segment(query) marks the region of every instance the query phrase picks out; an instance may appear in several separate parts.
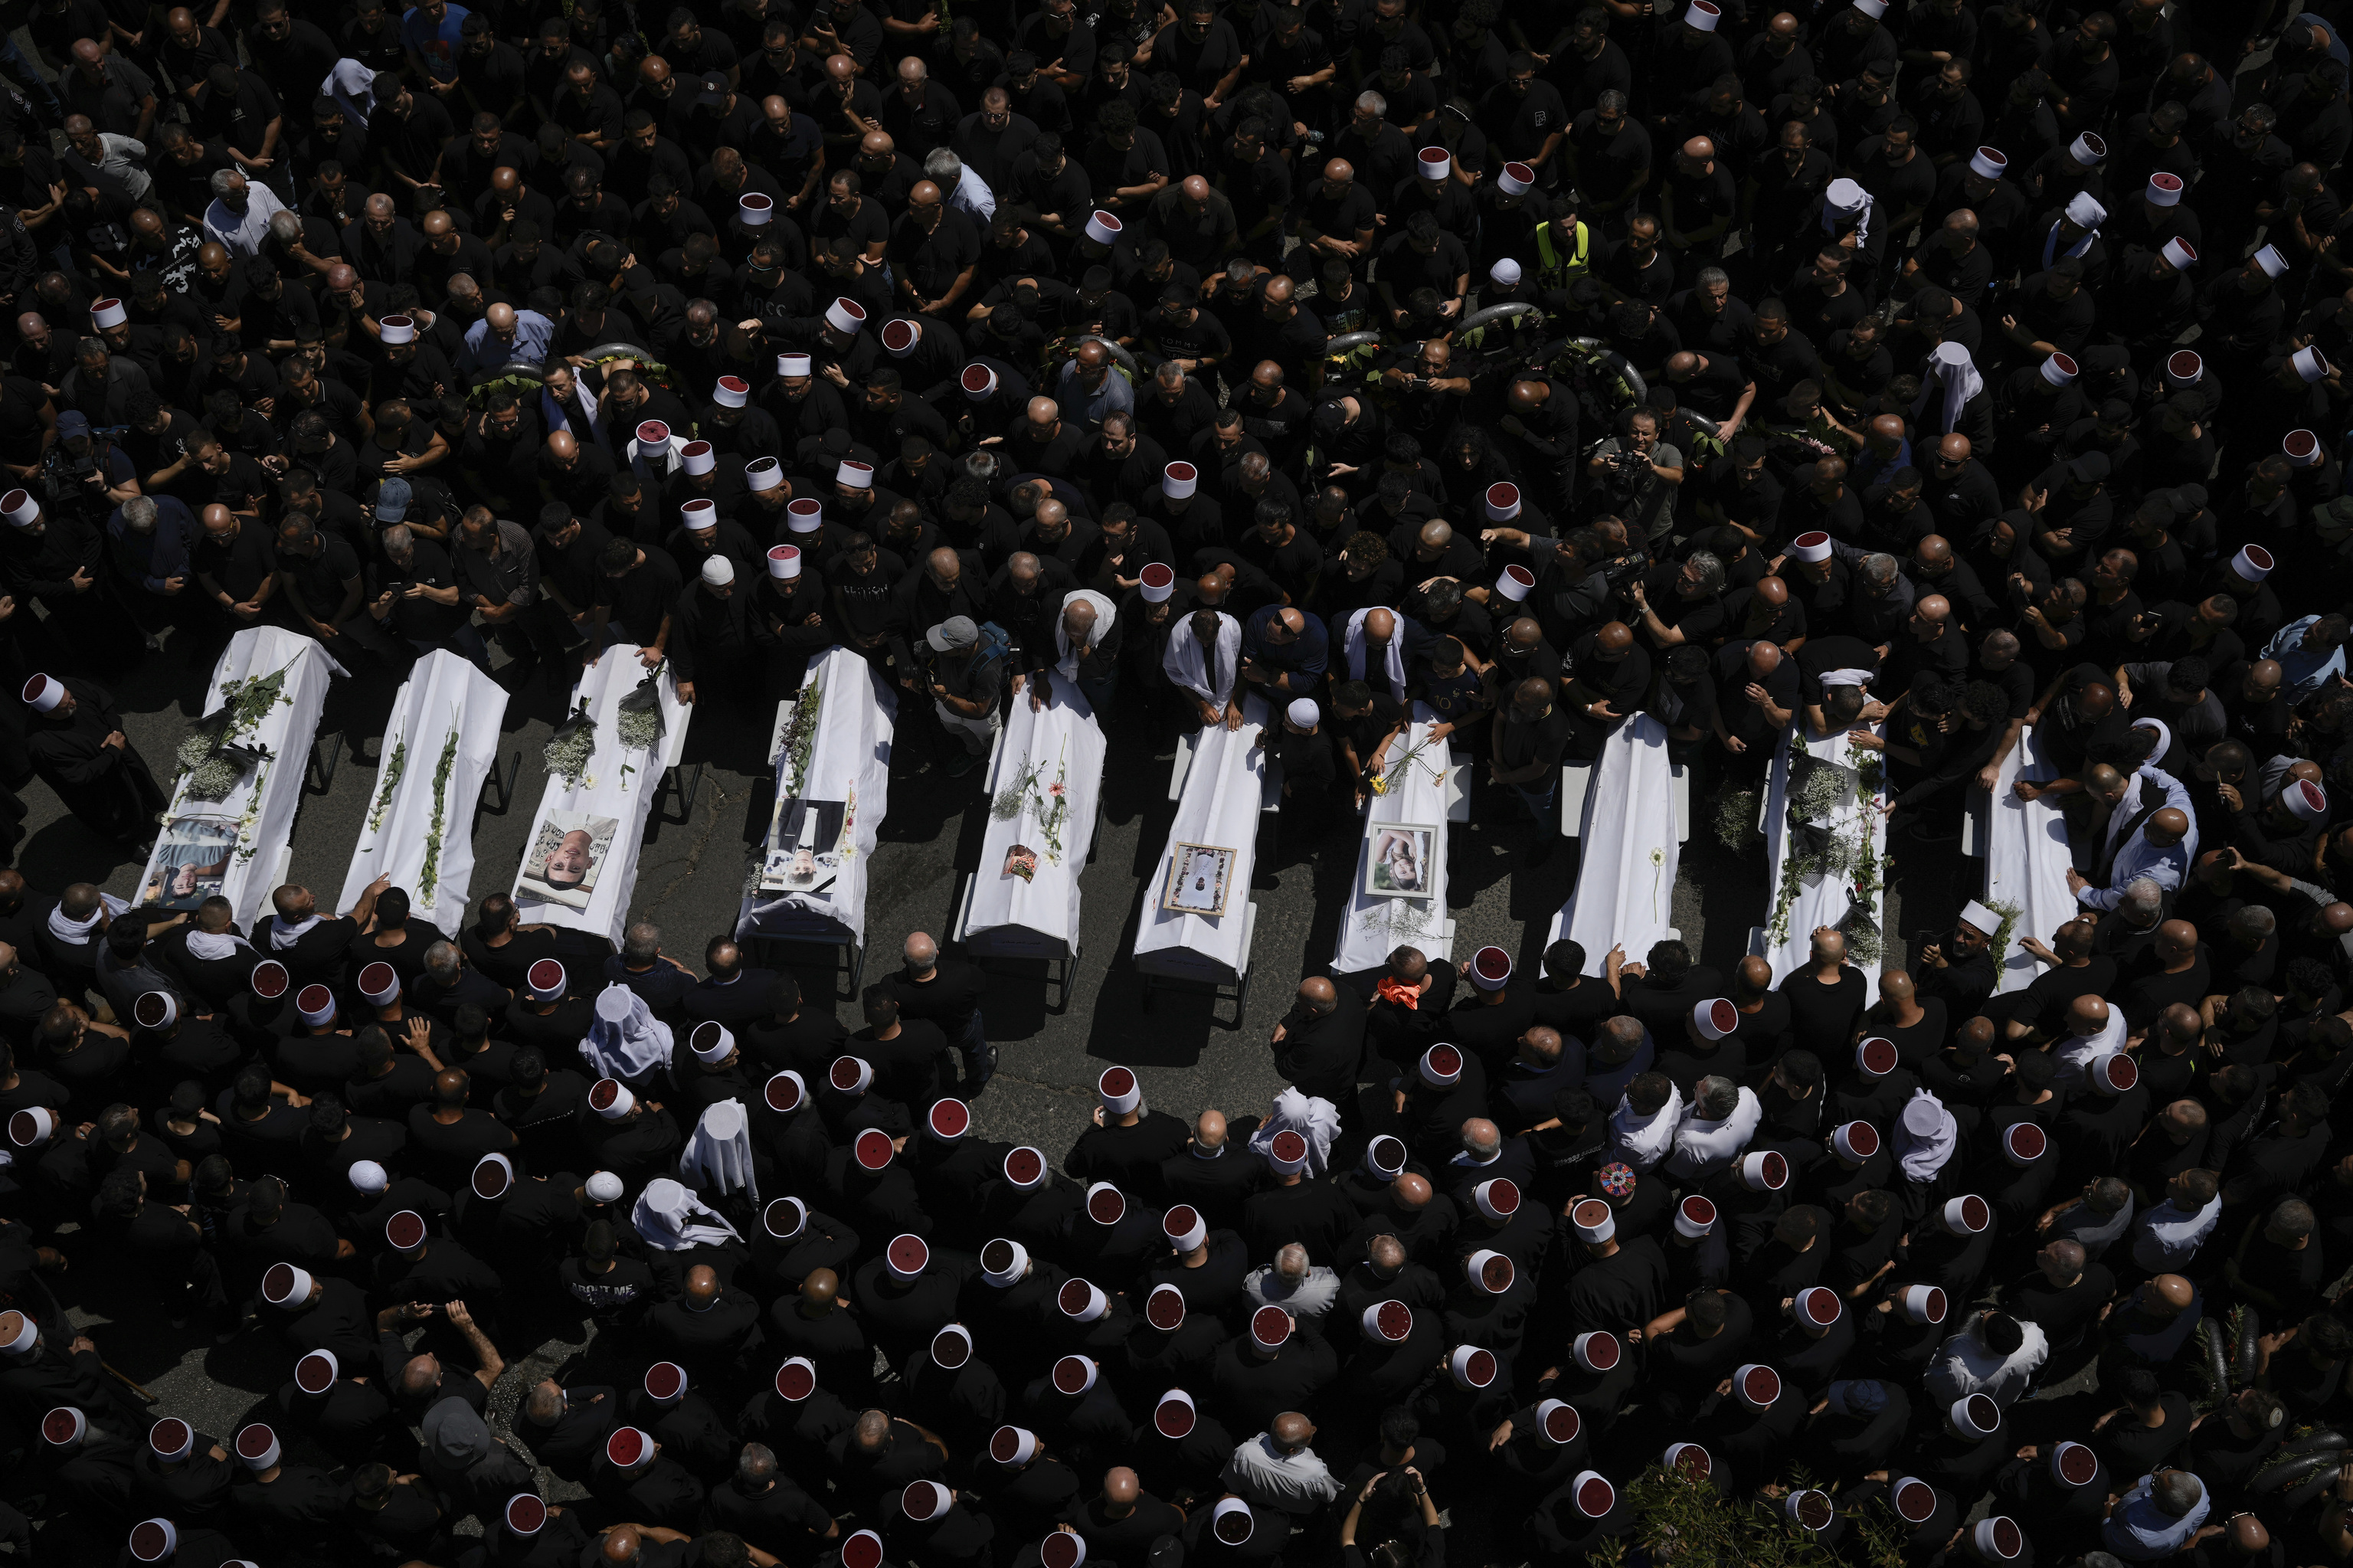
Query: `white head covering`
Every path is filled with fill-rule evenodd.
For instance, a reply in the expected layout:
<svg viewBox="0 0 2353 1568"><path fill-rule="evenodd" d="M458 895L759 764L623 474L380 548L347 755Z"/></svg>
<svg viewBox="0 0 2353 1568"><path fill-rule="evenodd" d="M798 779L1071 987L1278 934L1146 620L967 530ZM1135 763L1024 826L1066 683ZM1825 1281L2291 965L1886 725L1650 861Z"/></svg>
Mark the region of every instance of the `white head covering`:
<svg viewBox="0 0 2353 1568"><path fill-rule="evenodd" d="M1834 235L1841 232L1844 225L1852 222L1860 240L1867 239L1873 206L1873 198L1858 183L1848 177L1832 180L1825 192L1822 222L1824 232Z"/></svg>
<svg viewBox="0 0 2353 1568"><path fill-rule="evenodd" d="M745 1192L754 1204L760 1202L744 1107L733 1098L706 1107L679 1161L680 1173L703 1190L721 1193Z"/></svg>
<svg viewBox="0 0 2353 1568"><path fill-rule="evenodd" d="M1938 1097L1924 1088L1916 1090L1898 1118L1894 1134L1894 1150L1905 1179L1925 1183L1932 1181L1952 1157L1957 1146L1958 1125Z"/></svg>
<svg viewBox="0 0 2353 1568"><path fill-rule="evenodd" d="M1242 633L1240 620L1219 610L1219 634L1214 652L1215 671L1209 667L1210 654L1187 627L1179 627L1169 634L1163 658L1164 672L1171 683L1222 708L1233 694L1237 681Z"/></svg>
<svg viewBox="0 0 2353 1568"><path fill-rule="evenodd" d="M627 1080L669 1065L675 1045L670 1026L655 1019L644 1000L625 985L615 982L598 995L589 1033L580 1044L579 1054L596 1076Z"/></svg>
<svg viewBox="0 0 2353 1568"><path fill-rule="evenodd" d="M1959 414L1968 402L1984 391L1984 381L1968 350L1957 343L1947 342L1939 344L1933 354L1920 393L1911 408L1915 418L1922 416L1933 398L1942 394L1942 408L1929 422L1935 434L1950 434L1956 429Z"/></svg>
<svg viewBox="0 0 2353 1568"><path fill-rule="evenodd" d="M340 58L319 87L318 92L335 99L353 125L363 132L366 130L375 101L374 85L375 71L365 63L355 58Z"/></svg>
<svg viewBox="0 0 2353 1568"><path fill-rule="evenodd" d="M726 1220L702 1202L681 1182L666 1177L650 1181L636 1204L630 1219L642 1238L656 1250L676 1252L697 1246L743 1239Z"/></svg>

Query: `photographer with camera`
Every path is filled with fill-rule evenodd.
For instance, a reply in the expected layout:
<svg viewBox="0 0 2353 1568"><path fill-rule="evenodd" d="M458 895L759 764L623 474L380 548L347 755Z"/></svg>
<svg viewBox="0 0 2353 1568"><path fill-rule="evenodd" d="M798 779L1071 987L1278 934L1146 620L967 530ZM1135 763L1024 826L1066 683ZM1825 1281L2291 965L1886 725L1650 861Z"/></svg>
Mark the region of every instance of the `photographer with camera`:
<svg viewBox="0 0 2353 1568"><path fill-rule="evenodd" d="M75 409L61 409L57 418L58 441L45 456L43 473L51 515L70 514L97 525L106 521L121 504L141 494L130 457L117 450L106 436L97 433L87 418Z"/></svg>
<svg viewBox="0 0 2353 1568"><path fill-rule="evenodd" d="M1646 408L1635 408L1619 415L1615 435L1600 441L1587 458L1588 496L1623 517L1652 544L1664 538L1672 531L1674 497L1684 478L1683 456L1677 449L1660 440L1658 415Z"/></svg>

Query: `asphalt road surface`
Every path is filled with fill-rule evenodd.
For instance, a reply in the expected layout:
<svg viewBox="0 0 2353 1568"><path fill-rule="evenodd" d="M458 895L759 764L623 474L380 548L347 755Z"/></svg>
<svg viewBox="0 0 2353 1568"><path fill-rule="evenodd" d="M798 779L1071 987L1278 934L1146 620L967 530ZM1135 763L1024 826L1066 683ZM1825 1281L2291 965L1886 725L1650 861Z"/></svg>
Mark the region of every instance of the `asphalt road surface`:
<svg viewBox="0 0 2353 1568"><path fill-rule="evenodd" d="M1266 1043L1298 980L1328 962L1354 865L1355 838L1340 824L1319 844L1261 845L1253 984L1238 1027L1232 1003L1164 992L1145 1014L1130 958L1143 882L1163 848L1175 807L1166 799L1173 739L1151 734L1136 702L1114 704L1100 839L1083 879L1083 943L1067 1006L1051 1008L1041 963L1007 964L992 971L985 1014L1001 1068L973 1107L980 1135L1035 1144L1058 1160L1087 1121L1100 1070L1116 1061L1141 1070L1150 1102L1187 1118L1203 1107L1261 1113L1280 1088ZM662 927L667 951L695 967L707 939L733 927L750 846L771 792L764 758L772 716L747 705L699 709L686 746L687 765L705 764L699 792L681 821L675 792L662 801L646 841L631 909ZM134 1276L95 1251L78 1251L64 1291L113 1366L157 1395L164 1407L224 1440L289 1373L288 1359L268 1335L252 1331L222 1347L196 1328L171 1330ZM945 936L962 871L975 863L986 819L980 769L952 781L936 768L935 726L915 712L902 725L869 896L870 979L894 966L903 935L916 928ZM1454 832L1450 887L1459 960L1484 943L1503 946L1526 972L1538 962L1549 920L1574 887L1577 846L1561 842L1540 867L1523 866L1535 830L1482 784L1472 826ZM364 678L337 683L319 746L337 758L330 789L304 794L292 839L291 877L330 902L339 891L375 786L381 726L396 682ZM1704 963L1734 963L1767 907L1762 850L1735 857L1713 841L1705 801L1697 800L1673 901L1678 926ZM501 664L501 683L516 689L505 715L505 754L521 754L522 774L508 811L476 815L474 897L510 887L545 778L541 749L567 701L543 679ZM204 698L214 651L174 647L114 687L131 737L161 776ZM73 821L45 786L33 783L18 865L37 890L87 878L130 897L141 867ZM1891 933L1948 924L1968 889L1955 885L1957 853L1899 848L1888 910ZM501 1345L513 1368L493 1391L492 1410L502 1425L523 1389L580 1350L561 1337L538 1347ZM846 1021L859 1023L845 978L836 983ZM824 994L825 974L801 973L808 995Z"/></svg>

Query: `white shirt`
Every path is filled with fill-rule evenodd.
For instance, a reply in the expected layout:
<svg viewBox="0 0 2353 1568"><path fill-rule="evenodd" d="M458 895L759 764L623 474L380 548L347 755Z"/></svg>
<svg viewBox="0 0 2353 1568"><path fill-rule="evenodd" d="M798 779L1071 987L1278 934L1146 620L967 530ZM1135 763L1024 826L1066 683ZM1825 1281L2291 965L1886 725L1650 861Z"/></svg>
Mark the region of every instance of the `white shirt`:
<svg viewBox="0 0 2353 1568"><path fill-rule="evenodd" d="M240 214L216 196L205 212L204 226L208 235L236 256L248 258L259 255L272 217L287 208L268 187L258 181L248 180L246 209Z"/></svg>
<svg viewBox="0 0 2353 1568"><path fill-rule="evenodd" d="M129 136L109 132L99 132L97 138L100 145L101 156L96 166L121 182L135 200L143 200L152 189L153 182L144 166L147 149L144 143Z"/></svg>
<svg viewBox="0 0 2353 1568"><path fill-rule="evenodd" d="M1095 610L1095 618L1089 633L1087 646L1090 650L1098 646L1110 632L1116 620L1117 608L1106 596L1094 590L1081 588L1065 595L1062 608L1065 612L1073 602L1084 601ZM1076 683L1080 651L1072 645L1060 614L1055 622L1055 638L1060 657L1056 667L1066 679Z"/></svg>
<svg viewBox="0 0 2353 1568"><path fill-rule="evenodd" d="M2126 1234L2137 1211L2137 1201L2128 1195L2126 1203L2112 1215L2104 1216L2081 1199L2068 1205L2055 1217L2051 1239L2072 1239L2083 1245L2091 1257L2097 1259L2108 1245Z"/></svg>
<svg viewBox="0 0 2353 1568"><path fill-rule="evenodd" d="M1641 1173L1652 1170L1667 1156L1681 1125L1683 1104L1680 1090L1671 1086L1669 1099L1660 1110L1647 1118L1633 1110L1629 1100L1623 1097L1610 1117L1609 1128L1612 1149L1623 1161Z"/></svg>
<svg viewBox="0 0 2353 1568"><path fill-rule="evenodd" d="M1255 1306L1282 1306L1301 1320L1313 1323L1327 1316L1336 1302L1340 1287L1339 1276L1328 1266L1312 1266L1306 1277L1293 1287L1281 1277L1271 1265L1250 1270L1244 1281L1244 1292Z"/></svg>
<svg viewBox="0 0 2353 1568"><path fill-rule="evenodd" d="M2048 1338L2037 1324L2016 1319L2025 1337L2021 1345L2006 1358L1995 1356L1971 1331L1979 1315L1976 1315L1938 1348L1924 1376L1924 1386L1942 1409L1965 1396L1983 1393L2006 1407L2024 1393L2033 1372L2044 1361L2049 1352Z"/></svg>
<svg viewBox="0 0 2353 1568"><path fill-rule="evenodd" d="M1684 1117L1673 1139L1672 1154L1664 1163L1668 1174L1680 1178L1705 1176L1727 1168L1740 1157L1761 1122L1762 1105L1754 1091L1745 1086L1738 1089L1738 1101L1730 1114L1719 1122L1702 1119L1694 1109Z"/></svg>
<svg viewBox="0 0 2353 1568"><path fill-rule="evenodd" d="M2189 1263L2216 1227L2221 1204L2219 1194L2194 1213L2179 1208L2168 1199L2141 1216L2134 1239L2131 1256L2137 1265L2149 1273L2179 1272Z"/></svg>
<svg viewBox="0 0 2353 1568"><path fill-rule="evenodd" d="M948 195L948 205L952 209L965 212L972 216L986 230L996 210L997 201L989 185L967 164L962 170L956 188Z"/></svg>
<svg viewBox="0 0 2353 1568"><path fill-rule="evenodd" d="M1220 1478L1239 1495L1263 1507L1298 1515L1312 1513L1323 1504L1336 1499L1342 1489L1323 1460L1310 1448L1287 1456L1277 1450L1269 1436L1263 1433L1236 1446Z"/></svg>

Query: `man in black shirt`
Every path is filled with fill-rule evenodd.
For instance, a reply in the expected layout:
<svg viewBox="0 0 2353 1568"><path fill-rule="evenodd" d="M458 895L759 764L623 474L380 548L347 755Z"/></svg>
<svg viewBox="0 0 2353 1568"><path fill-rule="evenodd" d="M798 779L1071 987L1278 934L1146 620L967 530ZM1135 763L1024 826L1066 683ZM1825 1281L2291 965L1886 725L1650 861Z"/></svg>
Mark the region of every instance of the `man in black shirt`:
<svg viewBox="0 0 2353 1568"><path fill-rule="evenodd" d="M1508 701L1499 705L1493 721L1490 774L1494 782L1513 788L1537 827L1536 840L1528 853L1526 863L1536 864L1547 858L1557 838L1552 821L1558 791L1560 759L1570 739L1570 720L1555 697L1552 683L1533 676L1516 685Z"/></svg>
<svg viewBox="0 0 2353 1568"><path fill-rule="evenodd" d="M903 969L882 982L898 1000L902 1019L934 1022L960 1054L964 1065L958 1092L966 1097L977 1093L995 1072L997 1048L987 1041L981 1004L987 987L977 967L963 959L941 954L935 940L924 931L910 933L902 948Z"/></svg>

